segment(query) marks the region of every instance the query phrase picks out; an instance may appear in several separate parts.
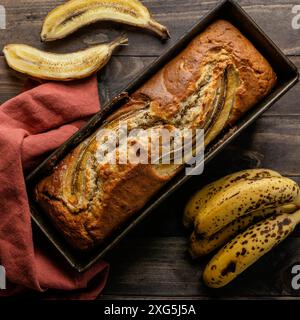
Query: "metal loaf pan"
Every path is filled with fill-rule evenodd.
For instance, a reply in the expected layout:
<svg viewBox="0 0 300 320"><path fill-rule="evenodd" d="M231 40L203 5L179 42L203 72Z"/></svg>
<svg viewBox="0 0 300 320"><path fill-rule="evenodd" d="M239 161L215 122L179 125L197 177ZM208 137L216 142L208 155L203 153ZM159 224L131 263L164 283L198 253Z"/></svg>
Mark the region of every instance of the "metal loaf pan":
<svg viewBox="0 0 300 320"><path fill-rule="evenodd" d="M281 51L256 24L238 4L231 0L226 0L217 5L213 10L204 17L171 48L146 69L144 73L136 79L123 90L121 94L103 106L101 111L90 120L87 125L74 135L29 175L26 180L30 202L32 218L35 223L71 265L79 271L84 271L109 251L164 200L172 193L186 182L191 177L184 174L184 170L173 179L157 194L147 203L145 207L124 225L117 230L107 241L90 252L78 252L71 248L54 227L46 215L33 200L31 196L33 187L39 180L50 172L53 168L66 154L98 128L106 117L126 100L126 93L131 94L159 70L169 61L180 53L194 37L201 33L205 28L217 19L226 19L234 25L246 36L271 64L278 76L278 84L270 94L250 111L242 117L235 127L222 134L205 153L205 165L213 158L227 145L292 87L298 80L298 70Z"/></svg>

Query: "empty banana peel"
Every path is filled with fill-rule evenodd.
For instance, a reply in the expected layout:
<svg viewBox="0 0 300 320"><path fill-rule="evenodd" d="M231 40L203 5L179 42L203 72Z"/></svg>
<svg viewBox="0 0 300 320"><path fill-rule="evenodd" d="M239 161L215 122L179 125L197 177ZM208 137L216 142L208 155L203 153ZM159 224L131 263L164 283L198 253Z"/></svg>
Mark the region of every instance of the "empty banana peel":
<svg viewBox="0 0 300 320"><path fill-rule="evenodd" d="M85 78L97 72L109 61L113 51L119 45L127 43L128 39L123 36L110 43L97 45L81 51L65 54L58 54L42 51L27 45L19 44L10 44L6 46L3 51L8 65L13 69L19 72L34 78L58 81L68 81Z"/></svg>
<svg viewBox="0 0 300 320"><path fill-rule="evenodd" d="M84 26L97 22L104 21L110 21L122 23L151 30L163 39L169 38L169 33L166 27L160 24L152 18L147 8L141 4L138 0L71 0L66 3L57 7L49 13L44 22L41 34L42 41L52 41L63 38Z"/></svg>

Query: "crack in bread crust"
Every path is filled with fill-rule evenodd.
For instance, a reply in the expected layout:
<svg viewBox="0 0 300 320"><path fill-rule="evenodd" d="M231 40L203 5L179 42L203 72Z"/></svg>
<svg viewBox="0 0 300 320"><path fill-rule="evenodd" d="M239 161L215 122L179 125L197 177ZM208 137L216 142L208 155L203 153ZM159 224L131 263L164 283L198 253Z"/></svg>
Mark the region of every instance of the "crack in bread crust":
<svg viewBox="0 0 300 320"><path fill-rule="evenodd" d="M139 128L167 128L171 130L178 128L205 128L206 146L226 127L230 126L243 114L269 93L276 83L276 76L270 65L246 38L233 26L228 21L220 20L214 23L198 36L174 59L164 67L130 97L129 101L106 120L102 127L117 131L119 123L126 121L130 129ZM105 164L97 162L97 151L103 142L103 137L97 132L84 141L60 162L51 175L39 182L35 189L35 199L55 223L72 245L79 249L88 249L103 241L146 204L155 193L179 171L180 165Z"/></svg>

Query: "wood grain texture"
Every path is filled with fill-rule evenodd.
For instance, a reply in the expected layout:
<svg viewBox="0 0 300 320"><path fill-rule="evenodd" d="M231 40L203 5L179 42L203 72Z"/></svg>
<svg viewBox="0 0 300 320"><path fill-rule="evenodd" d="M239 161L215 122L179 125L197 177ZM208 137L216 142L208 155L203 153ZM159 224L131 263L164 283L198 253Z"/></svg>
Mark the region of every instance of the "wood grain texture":
<svg viewBox="0 0 300 320"><path fill-rule="evenodd" d="M86 28L63 40L48 44L42 44L39 40L39 36L43 20L49 11L65 1L63 0L2 0L1 4L5 6L7 13L7 30L0 30L0 48L7 43L18 42L30 44L43 49L53 50L58 52L69 51L85 47L92 44L112 39L124 31L124 27L119 25L114 25L106 23L96 24ZM218 1L186 0L144 0L143 3L148 6L156 19L167 26L170 30L172 36L171 40L163 44L155 37L149 33L130 28L125 28L128 32L131 45L118 52L122 55L143 56L156 56L172 44L206 13L215 6ZM300 54L300 30L293 30L291 24L293 16L292 9L294 4L287 0L278 1L248 0L238 1L244 8L267 33L286 53L293 54Z"/></svg>
<svg viewBox="0 0 300 320"><path fill-rule="evenodd" d="M149 238L132 238L126 241L115 251L114 256L111 260L111 272L107 287L104 291L104 296L114 297L135 296L183 297L214 298L247 297L276 296L300 296L300 292L292 289L291 284L291 269L293 265L299 264L300 248L300 239L293 237L289 238L251 267L227 287L217 290L212 290L205 287L201 279L202 272L207 262L208 258L198 261L192 261L186 251L186 241L184 237L156 237ZM299 228L296 233L300 232Z"/></svg>
<svg viewBox="0 0 300 320"><path fill-rule="evenodd" d="M247 168L268 167L279 171L300 183L300 110L299 106L300 84L298 84L207 166L203 175L191 179L188 183L169 198L106 258L111 264L111 272L108 284L101 298L120 299L162 298L166 299L181 298L204 299L216 298L235 299L260 297L262 299L277 298L300 298L300 291L291 290L290 268L293 264L300 263L300 229L298 228L291 237L247 271L227 288L217 291L206 289L201 281L201 274L206 260L193 262L186 253L188 233L183 229L181 222L184 205L192 193L208 183L229 173ZM214 7L217 1L190 0L142 0L150 9L158 20L168 26L173 38L165 44L149 33L117 25L97 24L82 30L62 41L43 45L38 39L43 19L49 11L65 0L1 0L7 11L7 30L0 30L0 46L14 42L26 43L47 50L66 52L83 48L93 44L113 39L125 29L129 34L130 45L119 50L105 69L99 74L100 92L103 101L111 98L143 71L152 61L170 46L208 11ZM292 10L294 3L288 0L243 0L238 1L263 29L291 58L296 65L300 66L300 30L293 30L291 24L293 15ZM0 52L0 104L19 93L26 80L9 71Z"/></svg>
<svg viewBox="0 0 300 320"><path fill-rule="evenodd" d="M18 76L7 67L6 62L5 62L3 57L0 57L0 105L6 101L12 98L18 94L21 90L25 82L25 78L21 76Z"/></svg>

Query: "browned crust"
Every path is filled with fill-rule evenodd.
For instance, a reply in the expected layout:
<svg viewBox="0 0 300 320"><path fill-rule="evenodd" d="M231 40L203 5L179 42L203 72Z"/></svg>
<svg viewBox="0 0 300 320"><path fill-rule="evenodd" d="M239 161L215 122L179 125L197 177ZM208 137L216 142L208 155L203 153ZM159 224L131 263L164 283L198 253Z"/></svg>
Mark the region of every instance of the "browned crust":
<svg viewBox="0 0 300 320"><path fill-rule="evenodd" d="M104 240L118 228L131 216L144 206L147 201L171 178L168 174L164 175L150 165L120 165L116 168L105 166L100 166L95 169L98 177L102 179L101 198L96 190L94 197L85 204L81 204L75 195L63 195L63 184L70 179L67 175L78 160L78 155L85 144L81 144L62 161L50 176L42 180L35 189L35 197L37 201L70 243L78 249L87 249ZM141 108L150 103L153 113L165 119L170 119L178 112L180 103L192 94L195 89L195 84L201 74L202 67L214 52L222 49L228 53L239 73L240 83L236 93L236 100L228 124L233 124L238 118L269 93L276 81L276 76L270 65L246 38L233 26L227 21L219 20L207 28L202 34L195 38L185 50L169 63L149 81L132 95L130 102L120 108L123 112ZM71 210L66 203L71 204L79 210ZM221 62L217 66L220 70L225 67ZM86 172L87 179L91 179L89 170ZM117 110L116 114L122 112Z"/></svg>
<svg viewBox="0 0 300 320"><path fill-rule="evenodd" d="M134 94L135 99L141 94L147 96L152 100L157 102L162 113L168 112L169 114L178 112L178 103L188 97L194 89L193 85L200 75L201 71L199 67L203 62L209 52L222 48L229 52L232 56L238 69L241 82L239 89L236 95L237 100L232 114L230 123L232 123L270 92L276 81L276 75L268 62L256 49L251 42L246 39L232 24L224 20L218 20L207 28L204 32L193 40L184 51L169 63Z"/></svg>

